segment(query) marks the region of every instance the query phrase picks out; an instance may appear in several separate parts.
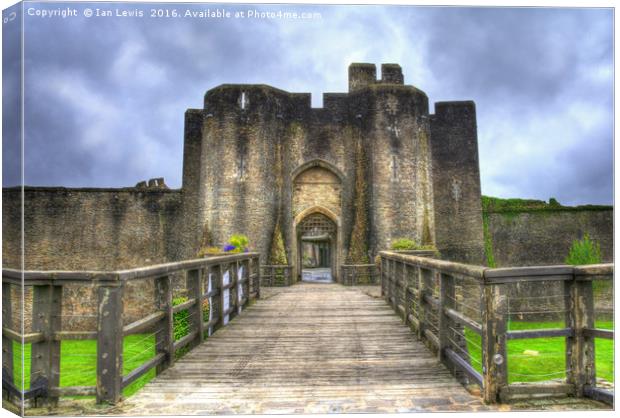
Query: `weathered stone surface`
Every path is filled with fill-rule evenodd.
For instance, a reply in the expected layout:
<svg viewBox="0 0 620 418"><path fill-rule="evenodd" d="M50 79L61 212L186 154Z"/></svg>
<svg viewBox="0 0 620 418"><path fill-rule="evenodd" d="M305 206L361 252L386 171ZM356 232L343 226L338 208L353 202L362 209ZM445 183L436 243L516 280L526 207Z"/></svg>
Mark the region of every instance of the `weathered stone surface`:
<svg viewBox="0 0 620 418"><path fill-rule="evenodd" d="M437 246L444 259L463 262L479 265L483 263L483 237L480 180L477 141L476 111L474 102L466 101L464 102L443 102L435 104L435 114L431 118L431 145L433 161L433 191L435 210L435 222Z"/></svg>
<svg viewBox="0 0 620 418"><path fill-rule="evenodd" d="M537 265L545 265L564 264L573 241L581 238L587 233L591 239L600 244L602 262L613 262L613 210L563 210L559 209L552 211L531 211L519 213L488 213L489 238L492 244L494 257L498 267Z"/></svg>
<svg viewBox="0 0 620 418"><path fill-rule="evenodd" d="M285 92L265 85L223 85L206 92L203 116L201 157L192 156L192 163L201 170L198 197L203 228L209 231L212 244L222 244L233 233L243 232L249 236L255 250L266 255L272 246L277 219L279 219L289 262L299 265L299 248L296 225L315 210L330 216L338 226L338 238L335 246L336 260L344 260L350 252L356 206L364 206L369 213L356 219L368 219L368 225L358 226L356 240L369 240L358 247L368 249L370 258L396 238L405 236L432 244L434 240L434 216L432 196L428 100L425 94L412 86L404 85L401 68L395 64L383 65L381 81L376 79L376 67L371 64L353 64L350 68L350 93L324 93L324 108L311 108L309 95ZM361 202L356 199L355 175L361 166L368 187ZM194 146L199 130L191 129L186 139L186 147ZM186 171L188 179L194 178Z"/></svg>
<svg viewBox="0 0 620 418"><path fill-rule="evenodd" d="M124 189L79 189L26 187L24 191L24 268L32 270L109 270L155 264L173 260L178 256L169 239L173 234L181 207L181 192L177 190L128 188ZM3 267L19 268L21 246L19 241L14 240L21 226L21 188L9 188L3 190Z"/></svg>

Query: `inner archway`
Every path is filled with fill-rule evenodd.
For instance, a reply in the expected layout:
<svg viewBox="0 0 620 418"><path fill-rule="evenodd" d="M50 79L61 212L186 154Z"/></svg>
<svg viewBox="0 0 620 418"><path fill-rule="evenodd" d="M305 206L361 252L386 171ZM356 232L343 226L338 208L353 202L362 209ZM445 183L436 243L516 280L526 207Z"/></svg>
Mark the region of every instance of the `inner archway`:
<svg viewBox="0 0 620 418"><path fill-rule="evenodd" d="M317 212L313 212L300 221L296 229L297 233L298 263L300 267L300 275L302 281L315 282L333 282L336 276L337 231L337 227L336 223L323 213Z"/></svg>

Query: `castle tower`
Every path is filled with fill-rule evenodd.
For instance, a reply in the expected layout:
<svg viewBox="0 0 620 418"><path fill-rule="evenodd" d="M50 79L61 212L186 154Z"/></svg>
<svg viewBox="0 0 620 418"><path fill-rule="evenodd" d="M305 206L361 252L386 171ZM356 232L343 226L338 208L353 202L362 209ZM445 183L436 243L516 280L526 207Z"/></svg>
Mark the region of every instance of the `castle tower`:
<svg viewBox="0 0 620 418"><path fill-rule="evenodd" d="M339 264L368 262L396 238L411 238L422 244L438 244L440 248L450 250L466 242L468 250L461 255L475 259L482 247L475 242L481 230L475 120L471 106L460 104L436 105L437 115L430 115L427 96L415 87L405 84L401 68L396 64L382 64L379 80L375 64L355 63L349 66L349 93L324 93L324 108L311 108L310 93L290 93L265 85L222 85L206 92L204 109L187 111L183 190L188 201L185 207L193 213L191 229L214 245L222 245L234 233L248 234L252 248L262 254L262 263L269 263L276 243L282 242L287 262L295 267L295 275L300 276L304 259L304 248L322 252L321 263L327 263L333 277L337 277ZM456 180L461 181L457 198L447 190Z"/></svg>

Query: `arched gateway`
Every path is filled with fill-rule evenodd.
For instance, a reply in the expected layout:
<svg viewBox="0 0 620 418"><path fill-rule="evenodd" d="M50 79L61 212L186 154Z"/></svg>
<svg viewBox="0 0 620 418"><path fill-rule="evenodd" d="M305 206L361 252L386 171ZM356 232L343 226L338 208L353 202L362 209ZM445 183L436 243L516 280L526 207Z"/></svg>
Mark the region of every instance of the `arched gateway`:
<svg viewBox="0 0 620 418"><path fill-rule="evenodd" d="M340 216L342 212L341 181L343 176L336 167L325 161L319 160L313 160L301 165L293 173L292 209L295 216L293 220L293 255L292 259L295 277L307 281L329 282L336 280L341 242L340 236Z"/></svg>
<svg viewBox="0 0 620 418"><path fill-rule="evenodd" d="M296 225L296 240L298 252L297 262L298 274L303 281L324 282L331 282L336 278L337 270L337 261L338 227L336 222L317 208L311 208L317 210L302 218L300 222Z"/></svg>

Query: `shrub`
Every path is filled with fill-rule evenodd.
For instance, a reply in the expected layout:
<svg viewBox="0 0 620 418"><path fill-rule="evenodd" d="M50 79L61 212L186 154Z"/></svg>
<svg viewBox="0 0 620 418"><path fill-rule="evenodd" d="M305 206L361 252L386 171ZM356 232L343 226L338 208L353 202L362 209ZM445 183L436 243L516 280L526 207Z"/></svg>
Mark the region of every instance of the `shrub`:
<svg viewBox="0 0 620 418"><path fill-rule="evenodd" d="M229 245L234 247L235 251L236 252L247 251L249 243L249 240L247 236L240 234L234 234L230 237L229 241ZM233 249L228 250L224 249L227 251L233 251Z"/></svg>
<svg viewBox="0 0 620 418"><path fill-rule="evenodd" d="M247 236L240 234L233 234L230 238L227 244L221 248L214 246L205 247L201 247L197 254L198 257L204 257L208 255L219 255L227 253L235 253L248 252L249 240Z"/></svg>
<svg viewBox="0 0 620 418"><path fill-rule="evenodd" d="M397 238L392 242L391 247L392 250L431 250L436 251L436 248L432 245L421 245L413 240L406 238Z"/></svg>
<svg viewBox="0 0 620 418"><path fill-rule="evenodd" d="M568 255L565 260L566 264L575 265L596 264L601 263L601 258L600 245L593 241L591 241L589 236L586 232L582 240L574 240L571 247Z"/></svg>
<svg viewBox="0 0 620 418"><path fill-rule="evenodd" d="M397 238L392 242L391 247L392 250L414 250L419 249L419 245L414 241L410 239L406 238Z"/></svg>

